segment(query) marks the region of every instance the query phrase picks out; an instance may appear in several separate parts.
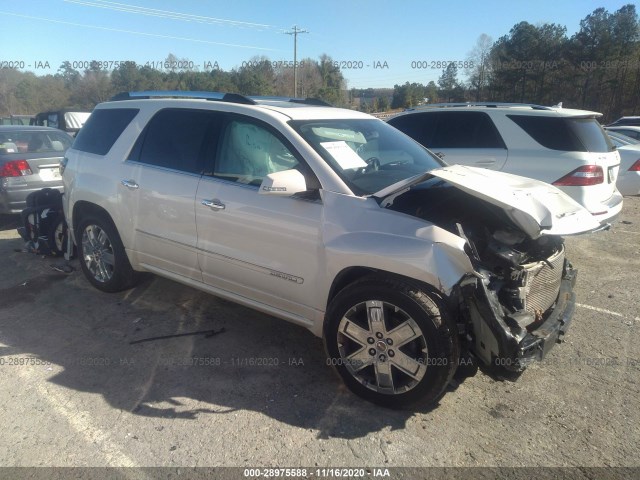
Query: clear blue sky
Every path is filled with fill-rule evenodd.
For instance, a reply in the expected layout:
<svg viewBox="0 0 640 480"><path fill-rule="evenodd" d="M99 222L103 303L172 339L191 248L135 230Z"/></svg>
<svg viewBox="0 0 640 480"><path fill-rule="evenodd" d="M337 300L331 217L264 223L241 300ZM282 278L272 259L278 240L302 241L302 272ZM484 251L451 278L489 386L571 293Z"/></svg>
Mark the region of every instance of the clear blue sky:
<svg viewBox="0 0 640 480"><path fill-rule="evenodd" d="M39 74L54 73L63 61L80 62L92 60L116 61L131 60L141 63L163 61L169 53L191 60L202 70L207 62L217 62L221 69L230 70L257 55L266 55L272 60L293 60L293 37L283 34L295 24L309 32L298 37L298 59L305 57L316 58L323 53L360 68L342 70L350 88L387 87L407 81L426 83L438 79L441 69L411 69L411 61L464 61L480 35L485 32L495 40L508 32L517 23L524 20L534 24L550 22L567 26L568 36L577 31L581 19L598 7L603 7L612 12L631 1L619 0L486 0L480 1L456 0L296 0L166 0L162 1L140 0L0 0L1 27L0 32L0 61L25 62L25 69ZM50 62L51 70L35 68L37 62ZM373 68L376 62L387 63L388 68Z"/></svg>

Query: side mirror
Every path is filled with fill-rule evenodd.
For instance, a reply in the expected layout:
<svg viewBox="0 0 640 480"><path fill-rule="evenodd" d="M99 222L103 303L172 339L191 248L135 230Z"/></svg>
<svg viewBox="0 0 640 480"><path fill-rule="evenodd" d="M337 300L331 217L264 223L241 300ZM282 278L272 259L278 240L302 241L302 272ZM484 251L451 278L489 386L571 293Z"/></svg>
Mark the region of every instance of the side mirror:
<svg viewBox="0 0 640 480"><path fill-rule="evenodd" d="M304 192L307 190L306 181L304 175L297 170L293 169L270 173L264 178L260 186L259 191L260 194L287 196L291 196L297 193Z"/></svg>

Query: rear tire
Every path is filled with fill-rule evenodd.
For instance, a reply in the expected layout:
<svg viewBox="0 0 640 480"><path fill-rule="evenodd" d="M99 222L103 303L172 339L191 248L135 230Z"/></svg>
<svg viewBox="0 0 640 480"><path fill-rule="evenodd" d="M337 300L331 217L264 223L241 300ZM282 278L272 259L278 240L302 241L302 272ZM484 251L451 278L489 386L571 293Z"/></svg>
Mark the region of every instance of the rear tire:
<svg viewBox="0 0 640 480"><path fill-rule="evenodd" d="M352 392L371 402L391 408L403 408L418 404L425 406L436 403L442 396L457 367L459 350L456 326L440 298L419 285L400 280L377 277L369 277L352 284L340 292L331 303L328 309L324 335L325 347L331 364Z"/></svg>
<svg viewBox="0 0 640 480"><path fill-rule="evenodd" d="M117 230L111 221L100 215L91 214L81 219L77 231L78 251L81 268L89 281L96 288L105 292L117 292L130 288L136 283L137 277L136 273L132 268Z"/></svg>

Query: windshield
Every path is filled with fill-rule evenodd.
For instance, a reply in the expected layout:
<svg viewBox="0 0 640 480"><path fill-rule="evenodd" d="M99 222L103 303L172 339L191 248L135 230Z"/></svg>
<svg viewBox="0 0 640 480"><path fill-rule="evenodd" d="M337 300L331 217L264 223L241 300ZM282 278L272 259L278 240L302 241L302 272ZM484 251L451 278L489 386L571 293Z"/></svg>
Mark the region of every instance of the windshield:
<svg viewBox="0 0 640 480"><path fill-rule="evenodd" d="M383 122L375 119L341 119L337 120L292 121L291 125L337 173L357 195L369 195L408 178L445 165L443 161L399 131Z"/></svg>

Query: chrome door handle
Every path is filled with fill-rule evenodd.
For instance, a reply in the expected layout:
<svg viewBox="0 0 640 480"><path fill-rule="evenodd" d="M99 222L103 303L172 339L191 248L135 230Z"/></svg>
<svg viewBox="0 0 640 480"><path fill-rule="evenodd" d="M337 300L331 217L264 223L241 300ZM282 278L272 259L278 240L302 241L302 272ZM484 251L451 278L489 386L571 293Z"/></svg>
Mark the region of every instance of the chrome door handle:
<svg viewBox="0 0 640 480"><path fill-rule="evenodd" d="M202 205L209 207L213 210L216 211L224 210L225 209L225 205L218 200L217 199L211 200L204 199L201 202Z"/></svg>
<svg viewBox="0 0 640 480"><path fill-rule="evenodd" d="M139 187L139 185L133 180L122 180L121 183L124 186L130 189L138 189Z"/></svg>

